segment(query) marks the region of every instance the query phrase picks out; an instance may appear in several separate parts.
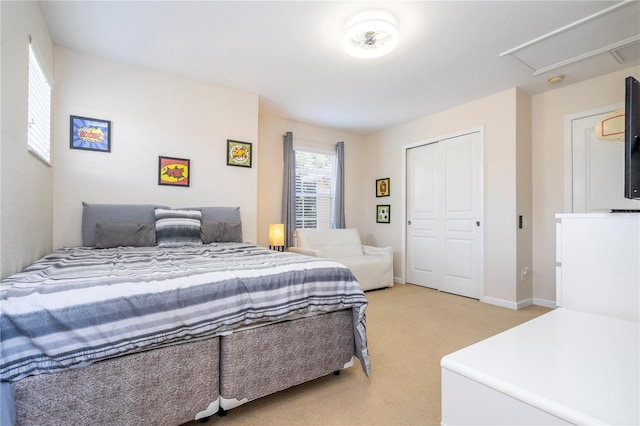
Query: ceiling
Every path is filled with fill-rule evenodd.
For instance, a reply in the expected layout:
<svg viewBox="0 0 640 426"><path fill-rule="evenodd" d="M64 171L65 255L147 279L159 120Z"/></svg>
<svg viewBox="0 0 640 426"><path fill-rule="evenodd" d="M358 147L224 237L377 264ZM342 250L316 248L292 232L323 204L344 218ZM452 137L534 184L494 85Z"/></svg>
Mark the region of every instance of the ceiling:
<svg viewBox="0 0 640 426"><path fill-rule="evenodd" d="M248 91L259 95L261 112L319 125L365 134L385 129L514 87L519 87L532 95L631 66L640 64L640 2L582 1L299 1L42 1L41 5L55 44L110 59ZM393 15L397 23L399 44L395 50L385 57L365 60L347 56L342 47L342 39L348 22L355 14L372 9L383 10ZM566 74L563 82L551 86L546 79L555 74ZM592 19L584 19L612 7L619 8Z"/></svg>

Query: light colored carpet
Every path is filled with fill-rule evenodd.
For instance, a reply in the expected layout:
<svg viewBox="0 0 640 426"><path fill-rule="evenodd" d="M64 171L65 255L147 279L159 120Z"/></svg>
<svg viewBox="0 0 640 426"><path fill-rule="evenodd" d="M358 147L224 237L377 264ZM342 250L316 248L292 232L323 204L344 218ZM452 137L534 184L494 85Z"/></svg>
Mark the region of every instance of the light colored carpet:
<svg viewBox="0 0 640 426"><path fill-rule="evenodd" d="M226 417L213 416L207 424L212 426L233 425L439 425L441 418L441 384L440 361L443 356L546 313L549 309L536 306L517 311L490 305L474 300L412 285L396 285L392 288L366 293L369 304L367 311L367 332L372 365L371 378L366 378L357 361L355 366L342 372L339 376L330 375L251 402L229 411ZM201 425L192 421L189 426Z"/></svg>

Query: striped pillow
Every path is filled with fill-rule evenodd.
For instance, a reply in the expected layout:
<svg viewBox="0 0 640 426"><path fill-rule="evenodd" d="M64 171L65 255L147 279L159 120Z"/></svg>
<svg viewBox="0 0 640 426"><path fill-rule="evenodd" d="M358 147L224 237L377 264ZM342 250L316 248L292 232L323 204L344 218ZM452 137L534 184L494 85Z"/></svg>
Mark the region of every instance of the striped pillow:
<svg viewBox="0 0 640 426"><path fill-rule="evenodd" d="M197 245L202 245L201 234L201 211L197 210L174 210L155 208L156 230L156 238L158 246L165 247L171 247Z"/></svg>

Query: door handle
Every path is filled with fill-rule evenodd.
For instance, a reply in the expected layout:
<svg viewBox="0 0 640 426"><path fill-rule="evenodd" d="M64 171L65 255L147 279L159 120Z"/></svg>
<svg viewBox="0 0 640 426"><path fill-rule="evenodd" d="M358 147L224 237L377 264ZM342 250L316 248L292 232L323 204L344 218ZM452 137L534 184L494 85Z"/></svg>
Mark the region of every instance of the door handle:
<svg viewBox="0 0 640 426"><path fill-rule="evenodd" d="M412 223L410 219L408 222L408 225L411 225Z"/></svg>
<svg viewBox="0 0 640 426"><path fill-rule="evenodd" d="M476 221L476 226L479 227L480 225L480 221Z"/></svg>

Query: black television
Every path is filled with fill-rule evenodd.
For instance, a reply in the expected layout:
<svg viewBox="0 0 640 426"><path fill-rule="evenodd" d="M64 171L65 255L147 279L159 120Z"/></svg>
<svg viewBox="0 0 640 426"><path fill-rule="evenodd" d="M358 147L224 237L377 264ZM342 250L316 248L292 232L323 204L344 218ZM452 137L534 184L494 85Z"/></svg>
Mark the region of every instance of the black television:
<svg viewBox="0 0 640 426"><path fill-rule="evenodd" d="M640 199L640 83L634 77L630 76L625 79L625 132L624 151L625 159L624 182L624 197L628 199Z"/></svg>

